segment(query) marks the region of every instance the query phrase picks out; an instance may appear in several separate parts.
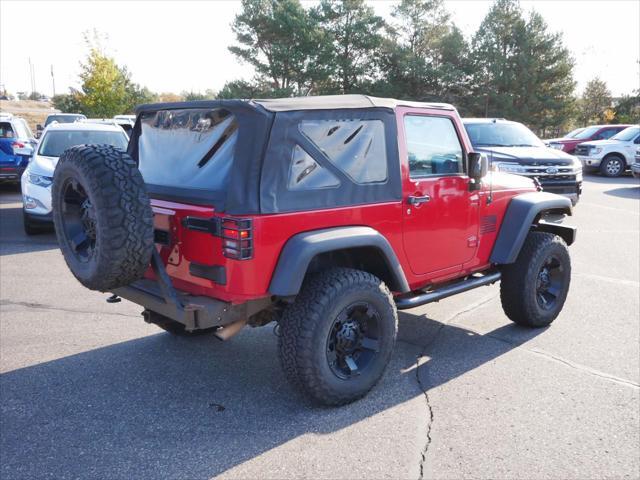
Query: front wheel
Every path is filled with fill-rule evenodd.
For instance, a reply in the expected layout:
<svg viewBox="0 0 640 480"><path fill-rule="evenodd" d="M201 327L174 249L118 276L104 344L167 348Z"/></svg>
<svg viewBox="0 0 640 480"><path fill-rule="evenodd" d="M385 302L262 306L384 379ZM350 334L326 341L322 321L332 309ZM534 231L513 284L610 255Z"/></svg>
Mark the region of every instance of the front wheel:
<svg viewBox="0 0 640 480"><path fill-rule="evenodd" d="M505 314L514 322L520 325L535 328L547 326L553 322L563 308L569 290L571 271L571 264L567 245L559 236L543 232L531 232L527 237L515 263L503 266L500 289L501 301Z"/></svg>
<svg viewBox="0 0 640 480"><path fill-rule="evenodd" d="M317 403L327 405L340 405L352 402L364 396L380 379L391 357L397 334L397 313L391 293L380 279L366 272L344 268L337 268L313 275L306 283L295 301L284 311L280 324L279 352L282 366L290 382Z"/></svg>
<svg viewBox="0 0 640 480"><path fill-rule="evenodd" d="M624 158L616 155L611 155L603 160L600 166L600 170L602 174L608 177L619 177L624 173L626 165Z"/></svg>

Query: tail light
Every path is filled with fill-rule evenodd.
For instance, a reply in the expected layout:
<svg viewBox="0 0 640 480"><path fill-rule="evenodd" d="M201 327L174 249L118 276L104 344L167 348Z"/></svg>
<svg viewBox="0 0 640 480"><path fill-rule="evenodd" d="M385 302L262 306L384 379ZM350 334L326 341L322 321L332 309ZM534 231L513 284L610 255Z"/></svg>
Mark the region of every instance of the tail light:
<svg viewBox="0 0 640 480"><path fill-rule="evenodd" d="M25 144L21 142L15 141L11 143L11 145L14 150L14 155L16 154L15 151L15 149L20 148L24 148L25 146Z"/></svg>
<svg viewBox="0 0 640 480"><path fill-rule="evenodd" d="M249 219L223 218L222 220L220 233L222 238L223 255L228 258L243 260L251 259L253 255L253 234L252 221Z"/></svg>

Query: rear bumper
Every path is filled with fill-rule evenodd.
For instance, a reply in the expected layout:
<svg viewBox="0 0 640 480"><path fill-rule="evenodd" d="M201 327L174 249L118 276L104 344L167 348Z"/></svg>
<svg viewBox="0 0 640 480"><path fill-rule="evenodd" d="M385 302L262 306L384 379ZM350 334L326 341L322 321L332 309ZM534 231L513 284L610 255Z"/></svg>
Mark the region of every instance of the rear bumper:
<svg viewBox="0 0 640 480"><path fill-rule="evenodd" d="M124 287L114 289L112 293L142 306L147 310L160 314L184 325L187 331L199 330L228 325L239 320L246 319L270 305L271 301L269 297L253 300L240 304L234 304L210 297L193 295L175 289L158 253L155 249L152 256L151 264L156 280L148 279L142 279Z"/></svg>
<svg viewBox="0 0 640 480"><path fill-rule="evenodd" d="M225 302L208 297L194 296L187 293L174 290L177 299L166 298L158 281L144 279L127 286L113 290L113 293L132 302L140 305L146 309L160 314L184 325L186 329L190 331L226 325L242 318L242 309Z"/></svg>

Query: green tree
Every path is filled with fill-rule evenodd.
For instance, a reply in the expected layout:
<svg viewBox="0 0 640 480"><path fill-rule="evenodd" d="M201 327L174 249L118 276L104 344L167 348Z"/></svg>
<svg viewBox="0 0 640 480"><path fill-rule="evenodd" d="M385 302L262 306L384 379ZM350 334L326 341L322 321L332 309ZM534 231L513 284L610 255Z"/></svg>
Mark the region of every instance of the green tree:
<svg viewBox="0 0 640 480"><path fill-rule="evenodd" d="M597 77L588 82L582 95L579 102L579 108L578 119L580 124L584 126L593 123L600 123L605 121L606 110L610 108L612 104L612 98L611 93L605 82Z"/></svg>
<svg viewBox="0 0 640 480"><path fill-rule="evenodd" d="M126 95L126 108L122 113L133 113L138 105L157 102L158 100L158 95L150 91L149 89L131 81L127 74L127 82L125 87Z"/></svg>
<svg viewBox="0 0 640 480"><path fill-rule="evenodd" d="M218 92L217 99L240 99L267 98L273 96L273 91L268 84L261 83L258 81L235 80L226 82L222 89Z"/></svg>
<svg viewBox="0 0 640 480"><path fill-rule="evenodd" d="M375 60L383 43L382 29L386 25L382 18L374 14L373 8L368 5L362 0L321 0L320 4L311 11L311 17L317 21L323 32L320 55L327 68L328 79L319 90L323 93L351 93L362 89L375 80L378 75Z"/></svg>
<svg viewBox="0 0 640 480"><path fill-rule="evenodd" d="M468 56L468 46L461 32L450 20L450 15L446 9L442 0L402 0L392 11L393 22L389 27L389 35L384 45L385 54L381 56L381 60L385 83L393 87L389 89L397 96L420 100L458 101L466 92L470 68Z"/></svg>
<svg viewBox="0 0 640 480"><path fill-rule="evenodd" d="M631 95L625 95L618 99L615 108L615 121L621 123L640 123L640 89L634 91Z"/></svg>
<svg viewBox="0 0 640 480"><path fill-rule="evenodd" d="M211 100L216 98L216 92L210 89L206 89L204 93L200 92L188 91L184 91L179 95L184 99L182 100L186 101Z"/></svg>
<svg viewBox="0 0 640 480"><path fill-rule="evenodd" d="M231 27L239 44L229 47L230 51L240 59L252 65L255 69L261 83L270 83L272 89L282 95L307 94L321 77L326 76L323 65L318 56L321 50L320 45L322 36L316 24L298 0L242 0L242 12L235 17Z"/></svg>
<svg viewBox="0 0 640 480"><path fill-rule="evenodd" d="M82 81L80 99L84 113L88 116L93 117L109 118L129 110L129 95L127 89L129 81L126 71L118 66L113 58L109 57L95 45L91 47L86 60L81 66L80 77Z"/></svg>
<svg viewBox="0 0 640 480"><path fill-rule="evenodd" d="M54 107L64 113L84 113L83 107L80 99L80 95L78 91L70 87L68 94L61 94L55 95L52 99L52 103Z"/></svg>
<svg viewBox="0 0 640 480"><path fill-rule="evenodd" d="M564 122L570 113L575 82L572 77L573 61L559 34L550 33L542 17L534 11L526 20L517 0L496 0L473 38L474 82L474 103L470 106L475 114L505 117L526 122L535 129L542 131L549 126Z"/></svg>

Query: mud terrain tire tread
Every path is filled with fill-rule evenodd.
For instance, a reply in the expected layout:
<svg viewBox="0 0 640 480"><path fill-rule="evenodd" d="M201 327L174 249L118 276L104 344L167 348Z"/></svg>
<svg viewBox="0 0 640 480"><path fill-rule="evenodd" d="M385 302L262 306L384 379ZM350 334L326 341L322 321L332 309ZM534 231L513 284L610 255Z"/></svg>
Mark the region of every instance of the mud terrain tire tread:
<svg viewBox="0 0 640 480"><path fill-rule="evenodd" d="M398 317L393 298L385 283L372 274L363 271L345 268L334 268L310 276L305 282L300 293L294 302L284 310L280 324L279 347L279 356L282 367L289 382L316 404L335 406L350 403L364 396L379 381L391 357L396 340ZM377 298L384 309L380 313L381 321L386 323L391 334L379 337L382 371L371 382L358 388L336 389L318 364L318 348L325 349L324 338L318 338L318 324L333 321L327 315L340 299L356 292L365 290Z"/></svg>
<svg viewBox="0 0 640 480"><path fill-rule="evenodd" d="M518 325L534 328L539 328L551 325L562 309L569 289L571 273L571 267L570 258L567 246L562 238L554 234L543 232L530 232L527 237L515 263L503 266L500 287L500 296L503 309L508 318ZM565 268L566 282L559 296L557 308L550 311L544 311L539 308L535 297L536 281L539 270L545 258L552 253L557 255Z"/></svg>
<svg viewBox="0 0 640 480"><path fill-rule="evenodd" d="M53 215L58 241L66 261L74 276L86 287L94 290L107 291L127 285L141 278L149 265L154 244L153 227L153 215L143 178L134 161L129 155L114 147L106 145L80 145L67 150L61 157L55 169L52 195L53 203ZM97 230L95 251L90 261L83 265L77 260L64 231L62 213L62 187L67 178L75 178L84 188L96 211Z"/></svg>

